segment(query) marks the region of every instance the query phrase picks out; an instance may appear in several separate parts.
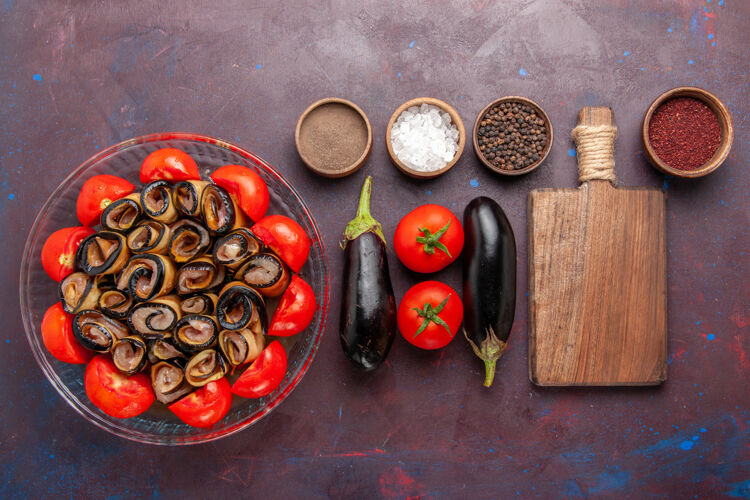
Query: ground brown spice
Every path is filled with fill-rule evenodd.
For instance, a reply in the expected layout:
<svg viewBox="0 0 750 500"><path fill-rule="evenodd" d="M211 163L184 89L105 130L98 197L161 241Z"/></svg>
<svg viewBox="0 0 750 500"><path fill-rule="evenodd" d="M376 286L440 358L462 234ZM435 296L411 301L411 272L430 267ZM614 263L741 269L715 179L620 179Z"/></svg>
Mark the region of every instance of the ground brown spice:
<svg viewBox="0 0 750 500"><path fill-rule="evenodd" d="M721 140L721 128L717 117L714 113L704 102L692 97L677 97L668 100L659 106L653 114L649 124L648 133L651 146L658 157L669 166L681 170L695 170L707 163L717 151Z"/></svg>
<svg viewBox="0 0 750 500"><path fill-rule="evenodd" d="M299 149L302 156L319 169L334 172L343 170L355 163L366 150L368 139L367 126L361 116L352 108L340 103L327 103L310 112L301 125L299 139Z"/></svg>

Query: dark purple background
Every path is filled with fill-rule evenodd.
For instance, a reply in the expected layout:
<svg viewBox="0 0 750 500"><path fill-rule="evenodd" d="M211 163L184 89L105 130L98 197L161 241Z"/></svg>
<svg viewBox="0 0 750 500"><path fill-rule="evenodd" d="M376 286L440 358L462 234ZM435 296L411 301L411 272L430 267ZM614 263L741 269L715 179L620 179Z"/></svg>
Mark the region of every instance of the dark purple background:
<svg viewBox="0 0 750 500"><path fill-rule="evenodd" d="M747 131L750 4L743 0L682 1L580 0L413 2L269 2L267 7L243 1L84 2L0 0L0 234L2 297L0 457L2 497L160 496L357 497L445 496L454 498L522 496L741 497L750 494L748 408L750 297L748 135ZM136 444L109 435L83 420L58 396L34 362L20 320L16 286L23 243L38 208L66 174L96 152L126 138L161 131L197 132L239 143L277 167L305 197L324 234L332 280L328 327L316 360L299 387L280 408L252 428L213 444L171 449ZM586 105L612 105L619 128L616 171L621 184L663 186L668 195L669 283L669 375L663 387L619 389L541 389L529 384L527 371L526 196L533 188L577 185L569 135L579 108ZM459 215L470 198L485 194L501 202L517 234L519 275L518 306L512 339L491 390L482 388L481 366L462 337L440 352L419 352L398 337L387 363L373 375L355 374L342 355L337 337L342 259L337 243L346 222L353 216L357 192L365 175L374 176L374 212L391 240L398 218L421 203L442 203ZM399 103L424 94L453 103L469 128L487 102L504 95L523 95L538 101L549 114L556 132L552 152L541 169L519 179L500 178L479 164L469 144L460 162L446 175L428 183L408 179L390 164L382 141L387 120ZM663 176L645 162L639 134L643 112L662 91L681 85L701 85L722 98L734 116L737 138L727 163L707 178L687 182ZM372 154L364 169L337 182L310 174L298 159L292 139L296 119L309 103L326 96L349 97L368 113L376 137ZM423 277L409 272L390 255L397 298ZM459 286L459 265L430 277Z"/></svg>

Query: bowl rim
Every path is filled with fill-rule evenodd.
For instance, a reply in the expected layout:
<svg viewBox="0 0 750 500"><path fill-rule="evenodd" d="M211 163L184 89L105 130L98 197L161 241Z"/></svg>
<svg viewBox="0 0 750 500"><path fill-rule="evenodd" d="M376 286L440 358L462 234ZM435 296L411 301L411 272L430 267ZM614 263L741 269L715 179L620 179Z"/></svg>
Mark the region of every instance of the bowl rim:
<svg viewBox="0 0 750 500"><path fill-rule="evenodd" d="M734 126L732 116L725 104L714 94L700 87L688 86L680 86L668 90L659 95L651 104L644 115L641 132L642 140L650 164L663 173L686 179L703 177L717 169L722 165L728 156L734 141ZM712 157L702 166L694 170L681 170L670 166L660 159L652 147L648 132L651 119L655 111L669 99L683 96L695 98L708 105L719 121L722 131L720 144Z"/></svg>
<svg viewBox="0 0 750 500"><path fill-rule="evenodd" d="M493 101L486 105L479 113L475 121L472 136L475 154L482 164L491 170L501 175L510 176L517 176L526 174L538 168L544 161L550 153L554 137L552 123L543 108L536 102L528 98L520 96L504 96ZM477 134L482 118L491 107L504 102L518 102L534 108L538 115L542 117L545 122L545 130L547 131L548 139L547 143L539 159L530 165L521 169L515 170L505 170L495 166L485 158L479 147Z"/></svg>
<svg viewBox="0 0 750 500"><path fill-rule="evenodd" d="M105 149L84 161L59 183L38 211L25 242L19 274L19 293L21 314L25 332L33 356L47 379L67 403L72 408L87 421L108 432L123 438L144 444L175 446L205 443L234 434L259 421L284 401L298 385L308 370L318 351L325 329L330 295L329 291L330 279L323 240L315 218L295 188L273 167L262 159L241 147L221 139L194 133L176 132L168 132L143 135L122 141ZM324 296L319 305L321 312L321 323L314 335L310 352L297 374L282 392L278 394L248 419L239 422L222 430L181 439L180 435L157 439L150 434L129 430L125 431L107 419L78 403L78 399L58 377L54 369L42 354L44 347L41 343L40 335L33 335L32 320L24 312L31 309L23 276L31 264L31 251L37 239L38 228L42 219L65 186L80 177L88 167L129 147L150 142L170 140L184 140L208 144L229 150L265 169L293 194L311 225L313 233L311 240L313 245L317 243L321 254Z"/></svg>
<svg viewBox="0 0 750 500"><path fill-rule="evenodd" d="M439 99L431 97L419 97L409 100L398 106L391 116L387 125L385 133L385 142L389 156L394 165L403 173L413 178L420 179L431 179L439 176L445 173L453 167L457 163L464 151L466 140L466 134L464 124L457 110L449 104ZM443 167L435 171L423 172L417 171L412 169L399 160L393 150L390 137L392 128L399 116L410 107L424 103L436 106L449 114L453 123L458 130L459 134L458 148L452 160Z"/></svg>
<svg viewBox="0 0 750 500"><path fill-rule="evenodd" d="M359 170L365 163L371 152L373 144L373 134L370 122L363 110L353 102L346 99L334 97L327 97L314 102L307 107L300 116L296 125L294 135L296 148L302 162L313 172L322 176L330 178L338 178L347 176ZM365 123L368 137L367 143L363 152L356 161L342 170L338 171L329 171L316 165L307 158L302 152L300 145L300 135L303 123L312 112L327 104L342 104L356 111Z"/></svg>

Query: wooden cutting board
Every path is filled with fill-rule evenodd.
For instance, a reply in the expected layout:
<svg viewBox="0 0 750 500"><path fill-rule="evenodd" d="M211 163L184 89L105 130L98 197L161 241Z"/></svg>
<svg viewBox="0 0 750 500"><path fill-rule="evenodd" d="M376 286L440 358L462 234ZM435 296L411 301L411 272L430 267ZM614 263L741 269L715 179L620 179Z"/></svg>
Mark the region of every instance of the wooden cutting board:
<svg viewBox="0 0 750 500"><path fill-rule="evenodd" d="M608 172L614 181L614 125L612 109L607 108L583 108L578 115L578 126L574 132L578 151L579 175L584 182L577 189L541 189L530 192L528 199L529 243L529 365L531 382L544 386L569 386L655 385L665 381L667 372L665 197L660 189L645 187L616 187L608 180L586 178L606 177Z"/></svg>

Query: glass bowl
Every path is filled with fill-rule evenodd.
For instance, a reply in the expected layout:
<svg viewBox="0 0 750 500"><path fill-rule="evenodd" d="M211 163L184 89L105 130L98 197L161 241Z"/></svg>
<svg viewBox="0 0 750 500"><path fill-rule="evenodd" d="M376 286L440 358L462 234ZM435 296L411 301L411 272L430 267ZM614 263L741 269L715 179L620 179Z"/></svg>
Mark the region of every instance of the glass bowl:
<svg viewBox="0 0 750 500"><path fill-rule="evenodd" d="M194 444L211 441L237 432L255 423L279 405L300 382L310 365L318 349L324 329L327 311L329 282L325 254L321 237L313 216L297 192L277 171L255 155L239 147L215 138L185 133L169 133L144 136L122 142L103 151L78 167L59 185L45 203L36 218L26 241L20 273L20 302L25 331L34 356L45 375L66 402L88 421L113 434L139 442L166 445ZM268 396L258 399L234 398L230 411L222 421L207 429L195 428L181 422L163 405L156 403L144 414L128 419L118 419L108 416L90 402L84 391L84 365L67 364L56 360L43 345L40 330L41 319L48 308L58 301L56 283L47 276L41 264L41 249L48 236L57 229L80 225L75 214L76 197L84 182L95 174L120 175L139 187L139 170L141 162L150 153L165 146L184 150L195 159L204 179L216 168L228 164L239 164L254 169L267 183L270 194L269 214L281 214L291 217L305 229L312 242L309 258L299 273L314 289L318 305L313 322L305 331L295 336L280 339L288 354L288 370L280 386Z"/></svg>

